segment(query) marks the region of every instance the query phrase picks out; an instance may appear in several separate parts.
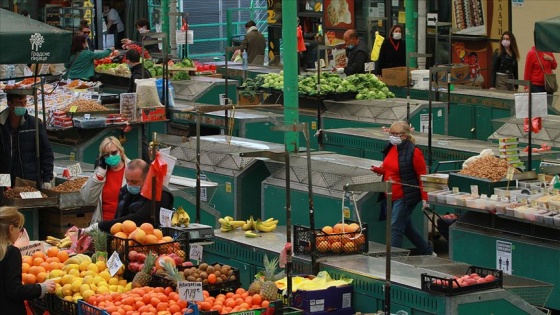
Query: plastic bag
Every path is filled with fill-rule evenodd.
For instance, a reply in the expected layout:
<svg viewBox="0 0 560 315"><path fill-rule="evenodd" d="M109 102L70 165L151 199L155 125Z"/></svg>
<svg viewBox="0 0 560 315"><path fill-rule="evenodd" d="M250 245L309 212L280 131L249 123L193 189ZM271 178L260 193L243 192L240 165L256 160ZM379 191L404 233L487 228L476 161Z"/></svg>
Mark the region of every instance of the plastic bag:
<svg viewBox="0 0 560 315"><path fill-rule="evenodd" d="M19 237L14 244L15 247L21 248L29 245L30 244L30 240L26 229L24 228Z"/></svg>
<svg viewBox="0 0 560 315"><path fill-rule="evenodd" d="M371 61L376 61L379 59L379 55L381 47L382 44L385 38L384 37L380 35L378 31L375 32L375 37L374 44L373 44L370 57Z"/></svg>
<svg viewBox="0 0 560 315"><path fill-rule="evenodd" d="M156 201L161 201L163 186L164 178L167 173L167 163L163 159L158 152L153 162L152 162L144 184L141 191L141 195L146 198L152 200L154 197ZM152 195L152 178L155 177L155 196Z"/></svg>
<svg viewBox="0 0 560 315"><path fill-rule="evenodd" d="M137 95L137 107L139 108L164 106L160 102L156 84L156 78L150 78L148 79L136 79L136 83L137 87L136 91Z"/></svg>
<svg viewBox="0 0 560 315"><path fill-rule="evenodd" d="M479 155L468 158L463 164L462 166L463 170L465 168L472 163L479 159L483 157L494 155L493 151L490 149L484 149Z"/></svg>
<svg viewBox="0 0 560 315"><path fill-rule="evenodd" d="M78 227L74 226L68 229L65 235L69 237L72 242L72 244L69 250L70 253L77 253L77 254L85 252L89 250L93 250L93 241L91 237L87 234L82 232Z"/></svg>
<svg viewBox="0 0 560 315"><path fill-rule="evenodd" d="M174 100L175 96L174 89L173 85L170 82L168 85L168 97L169 107L174 108L175 106ZM159 98L162 103L164 103L163 94L163 78L162 80L161 78L156 80L156 84Z"/></svg>

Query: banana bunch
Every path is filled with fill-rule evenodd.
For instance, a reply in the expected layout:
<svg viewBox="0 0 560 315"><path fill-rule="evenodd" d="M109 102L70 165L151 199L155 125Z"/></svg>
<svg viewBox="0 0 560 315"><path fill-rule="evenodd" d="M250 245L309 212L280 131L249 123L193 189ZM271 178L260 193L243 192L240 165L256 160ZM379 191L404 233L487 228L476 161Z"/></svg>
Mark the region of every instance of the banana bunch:
<svg viewBox="0 0 560 315"><path fill-rule="evenodd" d="M88 263L92 263L92 259L90 256L83 254L78 254L69 258L65 263L65 265L69 265L74 264L80 265L82 262L87 261Z"/></svg>
<svg viewBox="0 0 560 315"><path fill-rule="evenodd" d="M174 227L188 227L188 226L190 222L190 217L186 211L181 207L179 207L173 214L171 221L171 225Z"/></svg>
<svg viewBox="0 0 560 315"><path fill-rule="evenodd" d="M272 218L270 218L262 222L259 218L255 224L255 230L262 232L272 232L276 229L278 222L279 221Z"/></svg>
<svg viewBox="0 0 560 315"><path fill-rule="evenodd" d="M51 244L49 245L55 246L61 248L70 248L71 244L72 246L72 241L71 241L69 236L67 236L64 238L60 239L53 236L47 236L46 243Z"/></svg>
<svg viewBox="0 0 560 315"><path fill-rule="evenodd" d="M220 227L221 232L229 232L243 226L246 222L244 221L238 221L234 220L234 218L230 216L225 216L227 217L221 218L218 220L221 226L221 229Z"/></svg>

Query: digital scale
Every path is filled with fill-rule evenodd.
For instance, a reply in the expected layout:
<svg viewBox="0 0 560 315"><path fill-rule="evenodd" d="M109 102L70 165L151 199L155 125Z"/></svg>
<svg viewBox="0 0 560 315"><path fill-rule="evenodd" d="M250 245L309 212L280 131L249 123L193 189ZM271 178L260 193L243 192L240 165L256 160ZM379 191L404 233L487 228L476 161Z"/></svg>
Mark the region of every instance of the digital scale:
<svg viewBox="0 0 560 315"><path fill-rule="evenodd" d="M211 240L214 236L214 231L211 226L201 224L197 223L189 223L189 226L185 228L183 227L172 227L171 229L177 230L179 233L184 232L188 232L188 239L189 243L193 243L206 241Z"/></svg>

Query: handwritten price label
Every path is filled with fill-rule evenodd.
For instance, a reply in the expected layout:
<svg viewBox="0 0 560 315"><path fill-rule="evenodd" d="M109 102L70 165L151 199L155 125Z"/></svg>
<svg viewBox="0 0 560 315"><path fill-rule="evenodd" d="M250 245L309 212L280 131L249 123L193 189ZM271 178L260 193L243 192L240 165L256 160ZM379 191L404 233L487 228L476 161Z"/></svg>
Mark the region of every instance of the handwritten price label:
<svg viewBox="0 0 560 315"><path fill-rule="evenodd" d="M0 174L0 187L11 187L11 181L10 174Z"/></svg>
<svg viewBox="0 0 560 315"><path fill-rule="evenodd" d="M74 163L76 164L72 164L68 166L67 167L68 171L69 169L70 177L74 177L82 173L82 171L80 163Z"/></svg>
<svg viewBox="0 0 560 315"><path fill-rule="evenodd" d="M71 106L69 112L71 113L75 113L77 111L78 107L76 106Z"/></svg>
<svg viewBox="0 0 560 315"><path fill-rule="evenodd" d="M515 170L515 168L511 167L509 167L507 171L507 173L506 178L511 181L513 178Z"/></svg>
<svg viewBox="0 0 560 315"><path fill-rule="evenodd" d="M200 282L178 281L177 286L177 290L179 295L183 300L190 301L204 301L203 294L202 283Z"/></svg>
<svg viewBox="0 0 560 315"><path fill-rule="evenodd" d="M196 244L192 244L191 243L190 248L189 258L193 260L200 261L202 260L203 250L203 246L201 245Z"/></svg>
<svg viewBox="0 0 560 315"><path fill-rule="evenodd" d="M33 191L35 192L20 192L20 195L22 199L33 199L42 198L41 192L37 191Z"/></svg>
<svg viewBox="0 0 560 315"><path fill-rule="evenodd" d="M31 241L31 244L30 244L26 246L20 247L20 251L22 256L30 256L34 253L39 251L44 253L45 251L44 247L43 242L37 241Z"/></svg>
<svg viewBox="0 0 560 315"><path fill-rule="evenodd" d="M115 250L107 262L107 267L109 270L109 272L111 275L112 278L123 265L116 251Z"/></svg>
<svg viewBox="0 0 560 315"><path fill-rule="evenodd" d="M171 227L171 222L174 211L161 207L160 210L160 214L159 218L160 222L160 225L164 227Z"/></svg>

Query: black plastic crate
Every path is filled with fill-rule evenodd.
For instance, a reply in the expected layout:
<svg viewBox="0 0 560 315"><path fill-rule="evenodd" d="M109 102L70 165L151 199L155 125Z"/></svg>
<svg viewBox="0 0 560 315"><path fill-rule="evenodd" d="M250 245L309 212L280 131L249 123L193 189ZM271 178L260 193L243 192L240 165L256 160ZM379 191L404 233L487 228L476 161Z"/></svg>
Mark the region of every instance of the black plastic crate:
<svg viewBox="0 0 560 315"><path fill-rule="evenodd" d="M294 238L295 242L294 253L297 254L310 255L312 246L311 242L313 233L315 234L316 242L315 248L316 248L317 257L344 255L349 255L363 253L367 253L369 249L369 244L367 232L367 223L362 222L362 235L359 234L359 230L354 233L346 233L326 234L320 229L315 229L315 232L309 227L298 225L294 225ZM354 223L358 224L358 222L350 220L345 220L345 223L349 224Z"/></svg>
<svg viewBox="0 0 560 315"><path fill-rule="evenodd" d="M344 92L340 93L330 93L328 94L329 98L335 101L344 101L355 100L356 97L358 93L356 92Z"/></svg>
<svg viewBox="0 0 560 315"><path fill-rule="evenodd" d="M325 95L316 95L312 96L308 95L299 95L299 107L301 108L312 109L317 110L318 109L322 111L326 110L326 106L324 104L324 100L329 99L331 98Z"/></svg>
<svg viewBox="0 0 560 315"><path fill-rule="evenodd" d="M156 255L175 253L182 248L180 242L175 241L164 243L152 244L148 244L144 245L137 242L131 239L125 239L109 235L108 238L108 257L112 256L112 253L116 251L119 255L120 260L124 264L126 269L128 269L129 260L128 257L128 253L133 250L147 255L150 251ZM184 253L187 255L189 253Z"/></svg>
<svg viewBox="0 0 560 315"><path fill-rule="evenodd" d="M46 298L38 298L34 299L28 300L28 304L33 313L42 315L44 312L48 310L47 302Z"/></svg>
<svg viewBox="0 0 560 315"><path fill-rule="evenodd" d="M175 241L180 243L181 250L183 250L187 256L188 255L189 255L190 250L189 243L190 242L188 230L186 228L172 227L161 227L162 232L164 236L168 236L172 237Z"/></svg>
<svg viewBox="0 0 560 315"><path fill-rule="evenodd" d="M77 303L67 301L53 294L46 295L47 299L47 304L48 308L47 309L51 315L78 315Z"/></svg>
<svg viewBox="0 0 560 315"><path fill-rule="evenodd" d="M79 299L78 304L78 315L111 315L106 311L98 308Z"/></svg>
<svg viewBox="0 0 560 315"><path fill-rule="evenodd" d="M203 284L203 289L208 291L212 295L216 295L223 292L231 292L241 287L240 276L240 272L238 268L230 267L233 271L232 275L228 277L228 280L223 280L223 283L207 284ZM152 280L150 284L153 287L171 287L176 291L176 284L170 280L158 274L152 275ZM184 270L193 267L177 266L177 267L180 272L184 272ZM223 266L224 264L216 262L209 264L211 265L219 264ZM198 268L198 266L193 266L194 268Z"/></svg>
<svg viewBox="0 0 560 315"><path fill-rule="evenodd" d="M468 285L469 286L460 286L458 280L455 278L443 278L429 275L426 273L421 274L421 284L422 290L430 292L436 292L445 294L447 296L451 296L495 288L502 288L503 282L503 272L500 270L474 266L470 266L464 275L468 275L475 273L482 277L485 277L491 275L495 278L493 281Z"/></svg>

